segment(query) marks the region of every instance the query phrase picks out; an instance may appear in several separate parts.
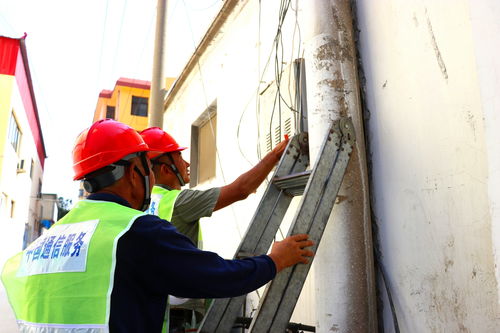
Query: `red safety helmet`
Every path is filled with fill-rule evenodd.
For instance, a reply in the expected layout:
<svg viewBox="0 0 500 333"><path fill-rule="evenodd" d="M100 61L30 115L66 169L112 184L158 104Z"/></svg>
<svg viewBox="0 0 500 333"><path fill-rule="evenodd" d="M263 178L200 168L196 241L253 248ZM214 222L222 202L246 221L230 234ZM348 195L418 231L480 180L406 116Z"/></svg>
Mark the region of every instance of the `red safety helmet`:
<svg viewBox="0 0 500 333"><path fill-rule="evenodd" d="M175 139L159 127L151 127L139 132L146 144L156 153L149 153L148 156L150 158L154 158L160 155L158 152L164 153L182 151L188 148L186 147L181 147L175 140Z"/></svg>
<svg viewBox="0 0 500 333"><path fill-rule="evenodd" d="M151 151L140 135L133 129L127 125L111 119L104 119L96 122L89 128L85 130L78 136L73 151L73 168L75 173L74 180L82 179L85 175L111 164L134 152Z"/></svg>

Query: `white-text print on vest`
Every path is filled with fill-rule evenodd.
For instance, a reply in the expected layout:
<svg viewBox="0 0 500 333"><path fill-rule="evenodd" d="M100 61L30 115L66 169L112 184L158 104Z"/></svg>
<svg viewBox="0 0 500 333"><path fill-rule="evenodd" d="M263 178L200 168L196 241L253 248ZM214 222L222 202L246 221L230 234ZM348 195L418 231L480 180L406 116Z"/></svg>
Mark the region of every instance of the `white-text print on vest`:
<svg viewBox="0 0 500 333"><path fill-rule="evenodd" d="M27 276L39 274L66 272L82 272L86 270L88 247L99 220L90 220L85 222L57 225L52 226L44 235L40 237L25 250L16 276Z"/></svg>

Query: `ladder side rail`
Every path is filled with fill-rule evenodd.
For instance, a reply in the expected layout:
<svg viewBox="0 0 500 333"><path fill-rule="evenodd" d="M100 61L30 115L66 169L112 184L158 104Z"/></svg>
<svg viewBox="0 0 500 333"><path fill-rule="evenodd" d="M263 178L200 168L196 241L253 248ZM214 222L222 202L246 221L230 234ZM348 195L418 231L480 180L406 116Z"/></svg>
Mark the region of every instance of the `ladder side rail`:
<svg viewBox="0 0 500 333"><path fill-rule="evenodd" d="M320 171L325 168L330 169L336 158L338 146L340 145L340 137L338 133L329 133L325 139L315 165L313 169L300 204L289 231L289 235L293 233L293 229L298 230L294 225L299 224L301 227L298 233L308 233L309 226L301 222L305 216L310 217L317 207L324 182L324 177ZM268 332L267 326L272 324L276 312L281 303L281 296L280 291L284 290L295 266L284 270L267 286L264 296L250 327L250 332ZM332 125L332 128L338 128L338 121ZM334 139L330 143L328 140L330 136ZM328 143L330 148L325 151Z"/></svg>
<svg viewBox="0 0 500 333"><path fill-rule="evenodd" d="M273 206L272 211L267 208L261 207L262 210L270 211L270 214L263 214L262 218L267 218L267 221L262 229L247 233L245 246L241 245L234 257L247 257L259 253L266 253L270 246L280 224L282 218L286 212L292 198L282 191L278 191L277 194L276 202L269 202L265 204L268 206ZM208 310L200 326L200 332L228 332L239 314L239 310L244 305L245 296L221 299L215 299Z"/></svg>
<svg viewBox="0 0 500 333"><path fill-rule="evenodd" d="M350 140L354 138L352 130L352 123L348 122L349 140L342 139L340 132L341 121L336 121L326 137L305 191L298 211L291 226L289 234L308 233L311 239L315 240L315 245L311 248L315 251L319 243L332 209L349 160L352 147ZM279 274L267 287L262 301L250 327L250 332L283 332L286 328L294 309L311 265L312 259L308 265L297 265L287 269ZM345 121L342 121L342 126L345 126ZM342 147L338 146L342 140Z"/></svg>
<svg viewBox="0 0 500 333"><path fill-rule="evenodd" d="M217 332L217 328L220 324L225 312L228 308L230 301L235 298L222 298L220 299L214 299L211 304L206 313L199 327L198 332L202 333L206 333ZM239 297L245 297L244 295Z"/></svg>
<svg viewBox="0 0 500 333"><path fill-rule="evenodd" d="M287 195L273 185L270 185L269 191L265 197L266 199L260 203L257 209L260 214L256 215L249 226L244 237L235 253L234 258L243 258L266 253L270 246L273 238L277 231L281 223L280 217L284 216L293 197ZM273 233L270 237L266 233ZM264 242L267 244L262 244Z"/></svg>
<svg viewBox="0 0 500 333"><path fill-rule="evenodd" d="M284 331L288 324L293 313L297 301L310 268L312 261L309 264L296 266L288 280L285 290L282 293L282 298L281 303L277 310L274 321L268 332L277 332ZM321 239L335 201L335 198L338 192L342 178L339 182L338 178L332 177L333 181L329 183L328 187L335 192L333 195L330 193L324 195L332 199L326 203L323 199L319 206L323 207L313 218L314 222L309 232L308 232L312 239L317 239L318 245L313 246L312 250L316 251ZM341 156L346 166L350 157ZM341 175L336 177L343 177L345 169L344 167ZM336 184L337 180L339 185ZM343 153L340 154L348 155ZM336 171L341 169L336 169Z"/></svg>
<svg viewBox="0 0 500 333"><path fill-rule="evenodd" d="M279 189L276 185L270 183L258 206L243 238L236 252L235 257L247 256L264 253L268 250L277 231L284 215L291 201L292 197L284 195L283 191ZM273 175L273 178L304 171L309 164L308 150L303 147L307 145L307 133L300 133L292 138ZM265 243L261 241L262 236L268 235L272 234L270 239L265 238Z"/></svg>
<svg viewBox="0 0 500 333"><path fill-rule="evenodd" d="M267 222L258 230L253 230L249 229L245 238L245 244L242 243L236 253L235 257L241 258L251 256L258 253L266 253L279 227L282 218L286 212L292 198L281 191L277 191L277 197L273 202L267 201L266 206L272 206L272 209L261 207L261 209L269 214L263 213L259 220ZM238 316L239 312L245 301L245 296L224 299L217 299L213 301L204 318L200 326L200 332L229 332L234 322ZM256 224L252 224L253 227L263 225L260 223Z"/></svg>
<svg viewBox="0 0 500 333"><path fill-rule="evenodd" d="M292 199L292 197L286 194L272 183L270 183L261 200L234 257L236 258L266 253L270 246ZM200 325L199 332L224 332L229 331L236 319L245 300L245 295L237 297L222 299L215 299L212 303ZM291 139L273 175L273 178L285 175L294 172L300 172L305 170L309 164L308 151L303 147L307 147L307 133L300 133Z"/></svg>

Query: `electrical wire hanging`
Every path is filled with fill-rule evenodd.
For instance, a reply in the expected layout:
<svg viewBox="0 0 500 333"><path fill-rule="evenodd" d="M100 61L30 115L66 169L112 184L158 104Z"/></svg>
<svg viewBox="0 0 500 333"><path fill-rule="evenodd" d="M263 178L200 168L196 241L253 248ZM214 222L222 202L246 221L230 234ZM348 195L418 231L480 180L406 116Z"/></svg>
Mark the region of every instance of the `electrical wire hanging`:
<svg viewBox="0 0 500 333"><path fill-rule="evenodd" d="M277 31L273 41L274 59L274 71L276 90L270 117L268 135L269 139L273 137L273 121L277 115L277 122L279 125L275 134L275 139L278 143L281 139L282 133L282 128L281 126L283 113L282 102L286 108L295 114L294 117L295 133L297 130L297 116L298 112L297 108L289 104L282 93L282 81L284 69L285 59L284 51L283 28L288 11L291 7L291 0L281 0L279 10ZM298 25L297 10L296 10L294 31L292 37L292 53L294 47L295 33ZM256 113L260 116L260 102ZM299 48L298 52L300 53L300 33L299 36ZM293 65L293 53L292 58L289 63ZM272 138L271 140L271 150L272 148ZM259 126L260 128L260 122L258 119ZM260 146L260 139L258 145ZM265 68L263 72L265 74ZM260 153L260 147L258 148Z"/></svg>
<svg viewBox="0 0 500 333"><path fill-rule="evenodd" d="M199 60L198 58L196 62L200 77L206 108L208 112L208 122L210 126L211 132L214 138L216 138L216 134L211 120L213 115L210 112L210 104L208 103L208 99L204 82L203 74ZM191 36L194 48L196 49L196 43L194 39L194 33L192 29L192 23L190 15L186 7L186 1L182 0L184 4L185 13L188 21L189 29L190 27ZM215 142L215 150L217 159L220 166L221 175L224 183L226 183L223 167L222 169L222 163L217 145L217 142ZM230 208L233 215L234 216L235 226L239 236L240 240L243 238L243 234L238 225L237 220L237 216L233 206L231 204Z"/></svg>
<svg viewBox="0 0 500 333"><path fill-rule="evenodd" d="M120 22L118 36L118 41L117 45L115 49L115 53L113 59L116 59L117 57L118 50L120 49L120 46L122 38L122 32L125 14L127 6L127 0L125 0L124 5L123 3L123 8L121 17ZM112 73L115 73L116 65L117 61L113 61Z"/></svg>
<svg viewBox="0 0 500 333"><path fill-rule="evenodd" d="M141 58L142 59L148 44L148 39L144 38L142 47L140 55L138 59L135 63L135 73L138 73L138 69L142 62ZM147 36L150 36L156 19L155 16L154 12L152 12L149 19L149 24ZM131 101L132 97L133 97L131 93L126 95L125 104L126 105L128 106ZM177 7L177 2L172 11L174 14ZM124 15L122 15L122 21L121 25L123 25L123 19ZM125 8L124 6L123 13L125 13ZM126 2L125 5L126 7ZM121 32L121 27L120 30ZM102 53L101 56L102 58ZM101 65L101 60L100 63Z"/></svg>
<svg viewBox="0 0 500 333"><path fill-rule="evenodd" d="M104 46L105 37L105 33L108 15L109 0L106 1L105 17L104 15L103 29L102 27L103 32L102 36L101 43L99 58L99 63L97 75L97 82L96 86L99 87L101 78L102 68L102 58Z"/></svg>
<svg viewBox="0 0 500 333"><path fill-rule="evenodd" d="M281 125L281 105L280 101L283 101L289 110L296 113L296 109L289 105L288 104L281 94L280 90L281 80L283 69L284 49L282 35L282 29L288 10L291 6L291 0L281 0L279 10L277 31L273 41L272 47L265 65L261 72L260 56L261 52L260 48L261 42L261 20L262 4L260 0L259 1L259 11L258 34L258 52L259 56L258 61L258 71L262 73L259 78L257 85L256 92L257 99L256 106L257 131L258 137L256 149L258 159L262 159L262 153L260 145L261 137L260 126L261 128L260 92L261 84L273 56L274 54L274 61L275 82L277 89L271 112L271 120L269 126L269 137L272 137L272 122L275 112L277 106L279 110L279 122ZM243 115L242 113L238 127L238 129L241 125ZM281 137L281 131L277 134ZM298 25L297 17L295 24ZM295 32L292 38L295 39ZM239 142L239 134L238 136L238 144ZM272 150L272 142L270 147ZM299 44L301 42L299 38Z"/></svg>

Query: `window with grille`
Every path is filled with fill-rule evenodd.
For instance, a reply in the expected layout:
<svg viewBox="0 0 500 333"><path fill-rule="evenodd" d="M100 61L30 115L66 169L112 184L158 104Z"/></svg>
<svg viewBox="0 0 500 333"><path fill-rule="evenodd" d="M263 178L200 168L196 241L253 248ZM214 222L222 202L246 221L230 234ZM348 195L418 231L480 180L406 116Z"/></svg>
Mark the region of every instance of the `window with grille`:
<svg viewBox="0 0 500 333"><path fill-rule="evenodd" d="M18 124L16 119L15 118L14 113L11 113L10 121L9 122L8 137L9 141L16 152L17 153L19 153L21 137L21 132Z"/></svg>
<svg viewBox="0 0 500 333"><path fill-rule="evenodd" d="M3 214L6 214L7 198L7 197L4 193L0 193L0 216L6 216Z"/></svg>
<svg viewBox="0 0 500 333"><path fill-rule="evenodd" d="M33 179L34 167L34 161L35 160L31 159L30 174L30 178Z"/></svg>
<svg viewBox="0 0 500 333"><path fill-rule="evenodd" d="M280 79L277 84L276 77L268 77L267 85L263 85L258 97L259 115L259 149L261 155L271 151L277 144L283 140L286 134L290 138L301 131L307 131L307 106L305 82L305 68L303 59L296 59L294 62L284 67L280 75Z"/></svg>
<svg viewBox="0 0 500 333"><path fill-rule="evenodd" d="M216 149L217 119L217 105L215 100L210 107L205 110L199 118L192 124L191 151L190 161L191 179L190 184L192 187L198 184L214 178L216 175L216 159L217 153Z"/></svg>
<svg viewBox="0 0 500 333"><path fill-rule="evenodd" d="M11 200L10 207L10 217L13 218L14 218L15 214L14 216L15 210L15 201L13 200Z"/></svg>
<svg viewBox="0 0 500 333"><path fill-rule="evenodd" d="M266 152L270 152L272 149L272 142L271 135L272 134L268 133L266 135L266 143L265 141L266 148Z"/></svg>
<svg viewBox="0 0 500 333"><path fill-rule="evenodd" d="M106 118L113 119L115 119L115 107L113 106L107 106L106 109ZM146 112L147 114L147 110L146 108Z"/></svg>
<svg viewBox="0 0 500 333"><path fill-rule="evenodd" d="M148 98L133 96L132 97L131 115L142 116L147 117L148 115Z"/></svg>

